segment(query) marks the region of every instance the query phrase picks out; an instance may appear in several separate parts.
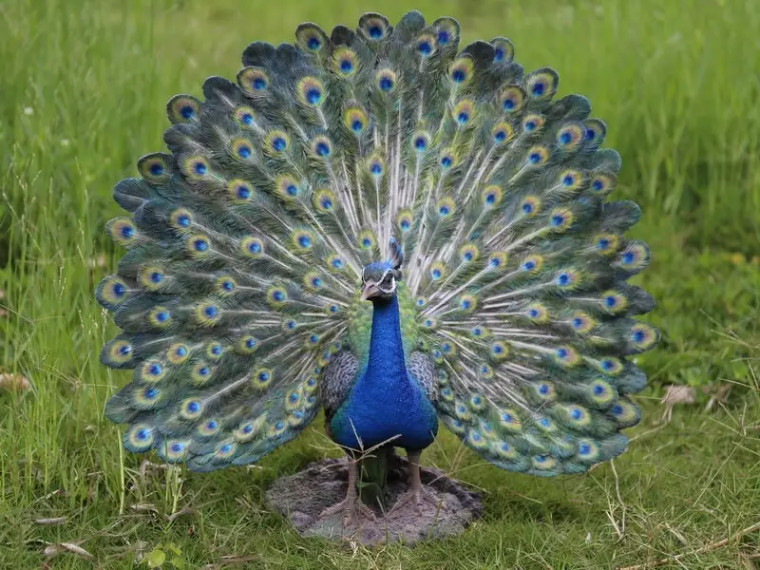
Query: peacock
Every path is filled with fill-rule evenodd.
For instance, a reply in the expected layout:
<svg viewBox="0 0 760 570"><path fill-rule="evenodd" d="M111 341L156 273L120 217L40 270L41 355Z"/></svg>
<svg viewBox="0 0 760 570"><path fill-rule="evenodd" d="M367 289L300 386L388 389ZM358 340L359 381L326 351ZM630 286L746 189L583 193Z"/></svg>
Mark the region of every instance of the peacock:
<svg viewBox="0 0 760 570"><path fill-rule="evenodd" d="M625 451L628 439L620 431L638 423L641 413L629 396L645 387L646 375L628 358L654 346L660 333L634 317L652 310L654 299L627 280L649 265L648 245L623 235L641 216L632 201L607 201L622 162L617 151L602 148L606 124L590 115L590 101L577 94L555 99L559 75L549 67L526 73L514 60L514 45L504 36L459 48L460 26L447 16L428 23L414 10L393 26L380 13L363 14L355 30L339 25L329 35L312 22L297 27L294 44L250 43L235 81L213 76L203 83L203 101L191 95L175 95L167 104L166 152L149 153L137 161L138 176L115 185L114 200L128 213L107 223L109 236L126 249L116 272L99 283L95 294L122 332L102 348L101 361L108 367L133 370L132 380L107 402L106 416L127 425L122 442L130 452L155 451L161 460L204 472L252 463L298 435L324 409L326 433L354 459L374 448L376 460L367 475L380 486L387 471L387 450L403 447L409 458L409 490L392 508L422 508L429 498L419 481L420 453L435 440L440 422L483 459L502 469L542 476L580 473ZM358 494L359 462L351 460L346 498L323 514L343 513L346 522L374 516Z"/></svg>

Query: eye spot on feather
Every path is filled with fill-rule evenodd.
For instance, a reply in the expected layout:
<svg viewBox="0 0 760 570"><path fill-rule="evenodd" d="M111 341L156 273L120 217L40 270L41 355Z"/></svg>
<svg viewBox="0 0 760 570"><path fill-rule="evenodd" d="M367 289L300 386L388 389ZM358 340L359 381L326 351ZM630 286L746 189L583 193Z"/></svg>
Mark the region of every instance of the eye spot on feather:
<svg viewBox="0 0 760 570"><path fill-rule="evenodd" d="M327 213L333 210L335 199L335 195L329 190L323 189L315 192L313 199L313 204L316 210L321 213Z"/></svg>
<svg viewBox="0 0 760 570"><path fill-rule="evenodd" d="M238 125L246 129L255 126L256 122L256 114L252 108L244 105L235 108L233 112L233 119Z"/></svg>
<svg viewBox="0 0 760 570"><path fill-rule="evenodd" d="M638 323L632 327L629 338L634 347L640 350L646 350L652 347L658 340L657 330L643 323Z"/></svg>
<svg viewBox="0 0 760 570"><path fill-rule="evenodd" d="M193 366L191 373L191 377L194 383L198 386L206 383L211 377L212 371L208 364L202 361L200 361Z"/></svg>
<svg viewBox="0 0 760 570"><path fill-rule="evenodd" d="M176 95L170 99L167 105L167 112L169 120L174 124L181 123L185 123L197 118L200 111L201 104L199 100L194 97L187 95Z"/></svg>
<svg viewBox="0 0 760 570"><path fill-rule="evenodd" d="M622 372L624 366L621 360L615 357L605 357L600 360L598 366L601 371L609 376L616 376Z"/></svg>
<svg viewBox="0 0 760 570"><path fill-rule="evenodd" d="M287 427L287 422L280 420L272 424L268 429L267 433L268 437L272 438L276 437L280 435L285 431Z"/></svg>
<svg viewBox="0 0 760 570"><path fill-rule="evenodd" d="M375 82L377 87L381 92L390 93L395 90L397 82L397 78L396 74L393 70L385 68L378 71L375 76Z"/></svg>
<svg viewBox="0 0 760 570"><path fill-rule="evenodd" d="M457 418L462 421L468 421L471 419L471 415L469 407L464 403L460 401L454 401L454 412Z"/></svg>
<svg viewBox="0 0 760 570"><path fill-rule="evenodd" d="M555 388L553 384L547 381L541 381L531 385L535 396L540 402L550 402L555 401L557 396ZM544 426L539 419L538 423L543 427L549 427L549 420L547 418Z"/></svg>
<svg viewBox="0 0 760 570"><path fill-rule="evenodd" d="M396 224L401 233L405 233L409 232L412 228L413 220L413 215L411 210L406 209L399 212L396 219Z"/></svg>
<svg viewBox="0 0 760 570"><path fill-rule="evenodd" d="M363 133L368 123L368 118L366 112L359 107L354 106L347 108L343 115L343 120L345 127L358 136Z"/></svg>
<svg viewBox="0 0 760 570"><path fill-rule="evenodd" d="M625 400L620 400L610 408L609 412L617 422L620 427L631 427L639 422L640 418L640 413L637 407Z"/></svg>
<svg viewBox="0 0 760 570"><path fill-rule="evenodd" d="M326 264L329 270L334 271L342 271L345 267L345 263L343 259L338 255L334 253L328 255L326 260Z"/></svg>
<svg viewBox="0 0 760 570"><path fill-rule="evenodd" d="M323 280L319 273L315 271L309 271L304 277L303 282L306 289L313 292L319 290L323 288L324 284Z"/></svg>
<svg viewBox="0 0 760 570"><path fill-rule="evenodd" d="M110 276L103 279L96 288L96 297L101 304L107 308L111 308L122 303L127 299L129 292L127 285L122 279L116 276Z"/></svg>
<svg viewBox="0 0 760 570"><path fill-rule="evenodd" d="M528 152L526 156L526 164L535 167L541 166L546 163L549 157L549 153L548 149L542 146L533 146Z"/></svg>
<svg viewBox="0 0 760 570"><path fill-rule="evenodd" d="M364 14L359 21L359 29L367 40L378 41L385 39L389 33L390 29L389 23L385 17L378 14Z"/></svg>
<svg viewBox="0 0 760 570"><path fill-rule="evenodd" d="M496 63L507 63L512 61L514 56L514 48L512 43L507 38L496 38L491 43L494 49L494 57L493 61Z"/></svg>
<svg viewBox="0 0 760 570"><path fill-rule="evenodd" d="M617 314L624 311L627 307L627 300L625 296L615 291L606 291L601 298L602 306L608 313Z"/></svg>
<svg viewBox="0 0 760 570"><path fill-rule="evenodd" d="M548 311L545 306L541 303L536 302L529 304L525 311L525 315L533 322L537 324L544 324L550 321Z"/></svg>
<svg viewBox="0 0 760 570"><path fill-rule="evenodd" d="M535 274L542 268L543 264L543 257L539 255L533 255L524 259L520 266L521 270L527 273Z"/></svg>
<svg viewBox="0 0 760 570"><path fill-rule="evenodd" d="M369 159L367 163L367 169L370 175L377 180L383 175L385 168L385 164L382 158L376 155L372 155Z"/></svg>
<svg viewBox="0 0 760 570"><path fill-rule="evenodd" d="M532 465L534 469L541 471L545 471L553 469L556 465L556 460L552 457L548 455L538 455L532 457Z"/></svg>
<svg viewBox="0 0 760 570"><path fill-rule="evenodd" d="M562 346L554 349L554 360L561 365L568 368L576 365L581 361L575 349L569 346Z"/></svg>
<svg viewBox="0 0 760 570"><path fill-rule="evenodd" d="M448 197L444 197L439 200L436 204L436 210L440 218L448 218L453 215L456 211L456 204L453 198Z"/></svg>
<svg viewBox="0 0 760 570"><path fill-rule="evenodd" d="M595 327L596 323L588 314L582 311L575 311L570 322L571 326L576 333L585 334L591 331Z"/></svg>
<svg viewBox="0 0 760 570"><path fill-rule="evenodd" d="M271 156L276 156L288 150L290 145L290 137L282 130L277 129L268 132L264 139L264 143L263 147L266 153Z"/></svg>
<svg viewBox="0 0 760 570"><path fill-rule="evenodd" d="M272 286L268 288L266 295L267 300L271 306L275 308L279 308L283 306L288 300L287 292L284 287L278 286Z"/></svg>
<svg viewBox="0 0 760 570"><path fill-rule="evenodd" d="M480 252L478 246L472 243L465 243L459 250L459 255L460 261L464 264L468 264L476 261L479 257Z"/></svg>
<svg viewBox="0 0 760 570"><path fill-rule="evenodd" d="M528 114L522 121L522 126L524 133L531 134L538 131L543 127L545 123L545 119L543 116L536 114Z"/></svg>
<svg viewBox="0 0 760 570"><path fill-rule="evenodd" d="M494 270L506 267L508 256L507 252L494 252L489 255L487 269Z"/></svg>
<svg viewBox="0 0 760 570"><path fill-rule="evenodd" d="M247 237L240 241L240 252L244 257L255 258L261 255L264 251L264 245L262 239L251 237Z"/></svg>
<svg viewBox="0 0 760 570"><path fill-rule="evenodd" d="M166 370L160 361L154 360L149 360L142 364L141 371L141 379L145 382L158 382L164 378Z"/></svg>
<svg viewBox="0 0 760 570"><path fill-rule="evenodd" d="M592 178L590 186L591 189L595 194L605 196L614 188L615 179L611 174L599 173Z"/></svg>
<svg viewBox="0 0 760 570"><path fill-rule="evenodd" d="M137 229L131 219L124 217L120 217L110 221L107 226L107 231L115 242L121 245L126 246L131 245L136 240L137 234Z"/></svg>
<svg viewBox="0 0 760 570"><path fill-rule="evenodd" d="M574 426L582 427L587 426L591 423L591 415L588 410L581 406L576 404L570 404L568 405L561 405L557 407L561 412L567 422Z"/></svg>
<svg viewBox="0 0 760 570"><path fill-rule="evenodd" d="M468 84L472 78L474 69L473 61L468 57L460 57L453 61L449 69L449 78L456 88Z"/></svg>
<svg viewBox="0 0 760 570"><path fill-rule="evenodd" d="M443 278L446 272L446 267L444 263L440 261L438 261L431 264L429 271L430 276L433 281L437 281Z"/></svg>
<svg viewBox="0 0 760 570"><path fill-rule="evenodd" d="M317 52L324 46L327 41L326 33L313 23L303 23L296 29L296 44L305 51L310 52Z"/></svg>
<svg viewBox="0 0 760 570"><path fill-rule="evenodd" d="M473 295L466 294L461 296L458 303L460 310L469 313L473 312L477 307L478 304L477 299L478 298Z"/></svg>
<svg viewBox="0 0 760 570"><path fill-rule="evenodd" d="M172 319L170 311L164 307L160 306L157 306L148 312L148 322L153 326L157 328L165 328L170 324Z"/></svg>
<svg viewBox="0 0 760 570"><path fill-rule="evenodd" d="M358 244L361 249L367 251L371 251L375 249L377 242L373 230L363 230L358 237Z"/></svg>
<svg viewBox="0 0 760 570"><path fill-rule="evenodd" d="M579 124L570 124L561 128L558 132L556 137L557 143L564 151L571 151L577 149L583 140L584 131Z"/></svg>
<svg viewBox="0 0 760 570"><path fill-rule="evenodd" d="M153 428L149 425L144 423L135 425L125 432L124 437L124 446L130 451L139 453L146 451L151 448L155 439Z"/></svg>
<svg viewBox="0 0 760 570"><path fill-rule="evenodd" d="M230 150L234 158L242 160L247 160L252 156L253 152L252 147L250 143L247 139L238 138L232 140L230 144Z"/></svg>
<svg viewBox="0 0 760 570"><path fill-rule="evenodd" d="M303 77L298 83L297 90L299 99L304 105L315 108L319 106L324 102L325 92L324 86L320 80L312 76Z"/></svg>
<svg viewBox="0 0 760 570"><path fill-rule="evenodd" d="M581 274L572 269L563 269L555 276L555 284L560 288L566 290L571 290L577 287L581 281Z"/></svg>
<svg viewBox="0 0 760 570"><path fill-rule="evenodd" d="M180 414L184 419L191 420L199 418L203 413L204 407L201 401L197 399L187 399L182 403Z"/></svg>
<svg viewBox="0 0 760 570"><path fill-rule="evenodd" d="M510 122L503 121L496 124L491 131L491 135L494 142L497 145L510 141L514 135L514 128Z"/></svg>
<svg viewBox="0 0 760 570"><path fill-rule="evenodd" d="M455 162L455 155L453 151L449 149L445 149L441 154L439 158L439 163L441 167L444 171L449 169L454 166Z"/></svg>
<svg viewBox="0 0 760 570"><path fill-rule="evenodd" d="M483 449L488 446L488 442L486 438L481 435L477 430L471 429L468 433L467 441L470 446L476 449Z"/></svg>
<svg viewBox="0 0 760 570"><path fill-rule="evenodd" d="M222 312L219 306L210 301L206 301L198 304L195 309L195 314L197 323L202 326L212 326L218 323L222 316Z"/></svg>
<svg viewBox="0 0 760 570"><path fill-rule="evenodd" d="M268 387L271 383L273 379L273 373L271 369L262 367L255 370L252 376L252 382L254 386L258 389L264 389Z"/></svg>
<svg viewBox="0 0 760 570"><path fill-rule="evenodd" d="M167 181L171 173L171 169L168 156L161 153L155 153L144 156L138 161L137 166L138 170L143 178L150 183L155 184L160 184Z"/></svg>
<svg viewBox="0 0 760 570"><path fill-rule="evenodd" d="M493 368L489 365L484 363L479 366L479 375L482 379L487 380L491 380L494 376L494 372Z"/></svg>
<svg viewBox="0 0 760 570"><path fill-rule="evenodd" d="M304 229L294 231L291 236L291 242L294 248L301 253L309 251L312 249L314 242L314 234L308 230Z"/></svg>
<svg viewBox="0 0 760 570"><path fill-rule="evenodd" d="M550 99L556 91L558 82L558 75L551 69L546 68L532 73L528 75L525 82L526 90L532 98L539 99Z"/></svg>
<svg viewBox="0 0 760 570"><path fill-rule="evenodd" d="M166 357L170 363L174 365L178 365L183 363L187 360L189 353L189 349L186 344L178 343L174 343L167 351L167 355Z"/></svg>
<svg viewBox="0 0 760 570"><path fill-rule="evenodd" d="M352 76L355 74L358 63L358 58L355 52L351 49L345 46L339 46L333 53L332 59L333 65L333 69L340 77L347 78Z"/></svg>
<svg viewBox="0 0 760 570"><path fill-rule="evenodd" d="M615 391L609 383L601 379L596 379L589 384L587 389L591 401L598 405L606 405L610 403L615 399L616 395Z"/></svg>
<svg viewBox="0 0 760 570"><path fill-rule="evenodd" d="M456 103L452 111L452 115L459 127L462 127L468 124L475 116L475 103L470 99L463 99Z"/></svg>
<svg viewBox="0 0 760 570"><path fill-rule="evenodd" d="M187 250L191 255L192 257L201 258L207 256L211 249L211 244L209 238L202 234L192 234L187 236L185 242Z"/></svg>
<svg viewBox="0 0 760 570"><path fill-rule="evenodd" d="M619 238L616 234L608 233L603 234L598 234L593 237L592 242L596 251L604 255L612 255L617 251L619 244Z"/></svg>
<svg viewBox="0 0 760 570"><path fill-rule="evenodd" d="M524 105L525 99L525 93L521 88L515 85L511 85L502 89L499 99L500 105L502 109L505 113L514 113L520 111Z"/></svg>
<svg viewBox="0 0 760 570"><path fill-rule="evenodd" d="M568 169L560 173L558 181L558 185L564 190L576 191L582 187L584 181L582 173L580 171L573 169Z"/></svg>
<svg viewBox="0 0 760 570"><path fill-rule="evenodd" d="M198 155L190 155L180 161L180 169L187 179L191 181L199 181L204 180L209 173L210 168L208 161L204 156Z"/></svg>
<svg viewBox="0 0 760 570"><path fill-rule="evenodd" d="M224 351L223 347L220 343L215 341L211 341L206 345L205 353L208 358L213 361L218 361L221 357Z"/></svg>
<svg viewBox="0 0 760 570"><path fill-rule="evenodd" d="M423 59L428 58L434 54L436 49L436 41L435 37L430 34L422 34L417 38L416 43L416 51Z"/></svg>
<svg viewBox="0 0 760 570"><path fill-rule="evenodd" d="M520 211L523 216L528 217L532 217L536 215L540 212L541 204L540 199L536 196L528 196L523 199L520 205Z"/></svg>
<svg viewBox="0 0 760 570"><path fill-rule="evenodd" d="M217 419L210 419L198 425L197 432L200 437L209 437L216 434L220 430L221 424Z"/></svg>
<svg viewBox="0 0 760 570"><path fill-rule="evenodd" d="M241 337L237 343L237 347L240 352L247 355L251 354L257 349L258 345L258 340L254 336L250 335L245 335Z"/></svg>
<svg viewBox="0 0 760 570"><path fill-rule="evenodd" d="M502 197L502 191L500 187L493 185L485 187L482 193L482 203L485 208L491 208L496 207L500 204Z"/></svg>
<svg viewBox="0 0 760 570"><path fill-rule="evenodd" d="M603 140L606 134L606 127L603 121L596 119L590 119L585 122L583 126L584 127L583 132L584 137L589 143L593 143L594 148L599 146Z"/></svg>
<svg viewBox="0 0 760 570"><path fill-rule="evenodd" d="M627 270L633 271L642 269L648 265L650 256L649 248L643 242L634 242L628 244L617 260L617 264L621 267Z"/></svg>
<svg viewBox="0 0 760 570"><path fill-rule="evenodd" d="M269 83L269 78L266 72L261 67L246 67L239 72L237 77L238 83L243 90L245 92L250 95L259 95L267 90Z"/></svg>
<svg viewBox="0 0 760 570"><path fill-rule="evenodd" d="M111 361L117 364L123 364L127 362L131 359L133 348L129 342L125 340L114 340L108 347L107 351L110 361Z"/></svg>
<svg viewBox="0 0 760 570"><path fill-rule="evenodd" d="M564 208L555 208L551 213L549 217L549 225L553 232L562 233L571 227L573 220L573 214L571 210Z"/></svg>
<svg viewBox="0 0 760 570"><path fill-rule="evenodd" d="M412 140L412 145L414 150L418 153L423 153L427 150L430 143L430 134L424 131L419 131L413 135Z"/></svg>
<svg viewBox="0 0 760 570"><path fill-rule="evenodd" d="M233 179L227 185L227 191L232 202L236 204L242 204L247 202L253 197L253 187L246 181L239 179Z"/></svg>
<svg viewBox="0 0 760 570"><path fill-rule="evenodd" d="M514 411L510 409L504 409L498 415L501 428L510 433L519 433L522 428L522 423L520 419Z"/></svg>
<svg viewBox="0 0 760 570"><path fill-rule="evenodd" d="M183 208L177 208L170 214L169 221L170 225L175 229L182 231L190 227L193 223L193 218L192 213Z"/></svg>

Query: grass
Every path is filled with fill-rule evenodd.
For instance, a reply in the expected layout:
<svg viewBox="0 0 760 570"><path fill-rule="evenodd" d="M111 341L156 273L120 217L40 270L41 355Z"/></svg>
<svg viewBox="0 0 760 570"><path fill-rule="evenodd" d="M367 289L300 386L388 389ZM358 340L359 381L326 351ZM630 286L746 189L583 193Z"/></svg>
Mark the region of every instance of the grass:
<svg viewBox="0 0 760 570"><path fill-rule="evenodd" d="M128 568L158 545L173 544L187 568L244 561L254 568L599 568L647 563L681 552L687 555L669 567L754 569L760 548L757 532L707 552L693 552L760 521L760 396L752 368L760 354L760 259L758 255L760 195L760 64L757 59L760 15L751 1L600 2L543 0L507 4L495 0L343 3L333 0L305 4L296 0L262 3L137 0L133 3L53 0L34 3L10 0L0 4L0 189L0 287L5 316L0 318L0 372L25 374L34 386L25 395L0 390L0 568L39 568L49 544L76 543L94 556L94 561L66 551L49 561L53 568ZM665 332L661 348L641 359L653 385L640 399L646 412L629 451L616 462L579 477L545 480L501 472L460 451L452 437L445 437L424 459L485 490L486 516L462 536L409 550L395 545L373 551L299 539L283 520L265 511L261 498L269 482L333 451L318 427L254 467L198 476L153 468L140 475L140 458L121 455L117 428L103 420L104 401L127 377L107 370L96 361L100 345L114 330L92 298L93 285L113 266L113 251L102 231L103 223L118 211L109 194L114 182L133 173L137 156L162 147L163 102L176 92L198 93L206 75L235 76L242 47L251 39L288 40L298 22L312 19L325 27L354 21L364 9L381 9L394 19L413 6L431 17L448 13L461 19L466 40L506 35L515 41L519 60L529 68L550 65L560 71L562 92L583 91L611 129L606 143L618 149L625 162L616 196L636 199L646 214L633 233L651 244L655 260L640 281L661 303L650 319ZM661 386L668 383L691 384L705 401L721 382L734 386L727 403L707 414L702 406L676 409L672 423L659 426ZM35 520L66 517L60 524L40 524Z"/></svg>

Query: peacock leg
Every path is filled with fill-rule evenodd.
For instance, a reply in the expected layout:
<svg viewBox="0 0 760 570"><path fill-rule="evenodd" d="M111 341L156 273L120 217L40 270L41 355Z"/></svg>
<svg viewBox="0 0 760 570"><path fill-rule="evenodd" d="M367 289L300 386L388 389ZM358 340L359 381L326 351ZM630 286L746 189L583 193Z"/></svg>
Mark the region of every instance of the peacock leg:
<svg viewBox="0 0 760 570"><path fill-rule="evenodd" d="M408 490L400 496L388 514L396 512L411 503L413 503L415 510L419 514L425 501L436 509L444 508L444 504L423 488L421 481L420 468L420 460L421 452L412 452L407 450L408 463L409 467L409 481Z"/></svg>
<svg viewBox="0 0 760 570"><path fill-rule="evenodd" d="M356 485L358 474L358 462L354 457L349 457L348 464L348 486L345 499L338 503L323 510L318 519L323 519L339 512L343 512L342 523L344 527L354 526L358 527L364 518L373 521L376 519L375 515L372 509L362 503L358 496Z"/></svg>

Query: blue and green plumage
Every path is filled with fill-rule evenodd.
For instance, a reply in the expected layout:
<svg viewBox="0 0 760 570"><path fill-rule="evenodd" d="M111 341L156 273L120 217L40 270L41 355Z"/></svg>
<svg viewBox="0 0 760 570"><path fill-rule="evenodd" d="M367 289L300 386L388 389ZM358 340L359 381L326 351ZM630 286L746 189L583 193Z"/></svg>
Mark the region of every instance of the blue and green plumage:
<svg viewBox="0 0 760 570"><path fill-rule="evenodd" d="M642 389L646 378L627 357L653 347L658 332L633 317L651 310L652 298L626 280L648 265L648 247L623 235L641 214L633 202L607 202L621 164L616 151L600 148L607 129L601 120L589 118L589 101L577 94L554 100L559 76L548 67L526 74L514 60L513 45L503 37L458 49L459 24L445 17L427 25L421 15L411 11L394 27L380 14L363 15L356 32L340 25L329 36L312 23L298 27L295 45L250 44L235 82L212 76L203 86L204 100L178 95L168 103L167 153L149 154L138 161L140 177L119 182L114 198L129 213L106 226L114 240L127 249L116 274L100 283L95 294L123 332L104 347L100 359L110 367L134 369L133 380L108 402L107 415L114 421L128 424L123 441L132 452L155 449L162 459L204 471L253 462L298 434L325 406L328 431L339 444L371 446L398 435L397 444L416 451L430 445L439 419L469 447L500 468L542 475L581 472L624 451L627 439L619 432L639 421L639 411L628 396ZM368 270L372 283L389 271L398 271L392 296L362 302L358 285Z"/></svg>

